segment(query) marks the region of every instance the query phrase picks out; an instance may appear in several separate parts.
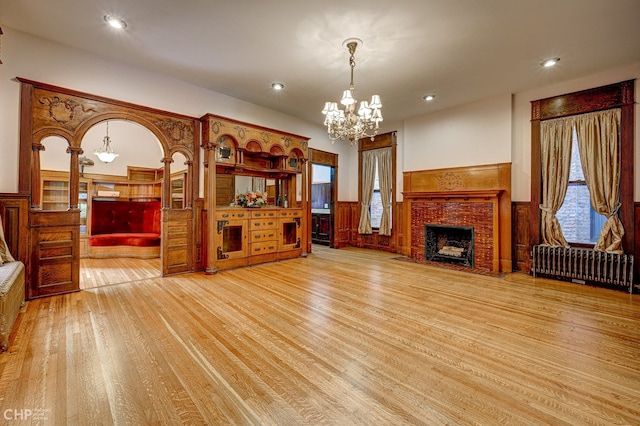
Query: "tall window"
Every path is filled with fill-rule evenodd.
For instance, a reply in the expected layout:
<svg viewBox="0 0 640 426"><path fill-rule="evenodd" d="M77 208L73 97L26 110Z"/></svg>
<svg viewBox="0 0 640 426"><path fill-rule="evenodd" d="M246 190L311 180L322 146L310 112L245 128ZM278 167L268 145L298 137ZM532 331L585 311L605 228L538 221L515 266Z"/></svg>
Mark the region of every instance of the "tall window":
<svg viewBox="0 0 640 426"><path fill-rule="evenodd" d="M372 234L375 230L381 236L392 236L391 230L393 220L392 207L393 201L392 197L395 178L395 132L375 136L373 141L368 138L360 139L359 144L359 192L360 218L358 224L358 234Z"/></svg>
<svg viewBox="0 0 640 426"><path fill-rule="evenodd" d="M376 164L375 174L373 191L370 209L371 223L372 229L377 230L380 228L380 224L382 217L383 208L380 190L379 173L379 169L377 161Z"/></svg>
<svg viewBox="0 0 640 426"><path fill-rule="evenodd" d="M532 150L531 161L531 214L529 222L529 245L545 244L556 245L565 245L576 240L590 241L600 230L600 236L594 246L595 250L634 252L635 231L634 222L634 122L635 110L634 79L617 83L531 102ZM589 183L595 210L608 218L603 227L599 225L600 217L594 213L582 211L579 221L587 223L590 229L587 237L586 231L580 231L581 237L571 235L564 239L563 232L570 233L570 225L559 221L556 213L570 208L572 193L581 193L583 180ZM572 156L575 164L582 163L585 176L570 173ZM575 124L567 133L558 122L565 118ZM563 148L573 146L572 153L568 158L562 153ZM578 148L572 141L575 137L573 130L578 134ZM582 195L583 203L574 203L586 206L587 196Z"/></svg>
<svg viewBox="0 0 640 426"><path fill-rule="evenodd" d="M591 205L589 189L588 189L583 171L578 145L577 135L574 128L572 138L571 164L570 167L569 182L563 204L556 214L566 240L570 243L575 243L596 244L606 217L596 212Z"/></svg>

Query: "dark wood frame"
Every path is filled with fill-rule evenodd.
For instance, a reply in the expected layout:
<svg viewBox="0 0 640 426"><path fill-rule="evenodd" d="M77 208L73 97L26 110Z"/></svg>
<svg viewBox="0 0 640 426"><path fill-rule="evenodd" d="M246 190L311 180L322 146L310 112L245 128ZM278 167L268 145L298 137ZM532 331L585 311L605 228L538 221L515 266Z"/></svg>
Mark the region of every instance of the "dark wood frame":
<svg viewBox="0 0 640 426"><path fill-rule="evenodd" d="M329 247L334 248L339 248L338 237L338 229L340 229L338 222L339 215L338 214L338 154L328 152L315 149L309 149L309 155L310 163L309 168L308 191L309 197L311 197L313 178L312 164L316 164L328 166L334 169L332 185L332 193L330 221L331 223L331 234ZM308 221L309 227L309 252L311 252L311 224L312 222L310 209ZM311 199L309 199L309 203L311 206Z"/></svg>
<svg viewBox="0 0 640 426"><path fill-rule="evenodd" d="M625 253L634 253L635 230L634 225L634 103L634 79L613 84L544 99L531 101L531 189L529 251L531 247L541 243L540 224L541 219L540 210L542 181L541 176L540 151L541 137L540 126L542 121L574 115L615 108L621 108L621 122L620 126L621 136L620 145L621 167L620 196L621 207L620 212L620 218L625 230L622 245Z"/></svg>
<svg viewBox="0 0 640 426"><path fill-rule="evenodd" d="M358 234L358 246L396 252L398 245L398 219L398 210L396 201L397 197L397 144L396 131L381 134L376 136L373 141L369 138L360 139L358 143L358 206L361 206L362 194L362 152L365 151L390 147L392 148L392 202L392 235L388 237L384 237L380 236L378 230L372 230L373 242L368 242L367 236ZM389 238L388 244L381 244L380 238ZM358 224L354 224L357 233Z"/></svg>

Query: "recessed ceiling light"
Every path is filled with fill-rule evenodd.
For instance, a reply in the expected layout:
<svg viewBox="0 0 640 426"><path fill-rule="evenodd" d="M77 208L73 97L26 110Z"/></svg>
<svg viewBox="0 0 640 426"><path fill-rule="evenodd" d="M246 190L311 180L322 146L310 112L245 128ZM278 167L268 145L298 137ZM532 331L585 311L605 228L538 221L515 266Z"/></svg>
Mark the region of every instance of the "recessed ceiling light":
<svg viewBox="0 0 640 426"><path fill-rule="evenodd" d="M283 83L275 82L270 86L275 90L280 90L284 89L284 85Z"/></svg>
<svg viewBox="0 0 640 426"><path fill-rule="evenodd" d="M424 100L429 102L435 100L436 96L435 94L428 94L424 96L423 97Z"/></svg>
<svg viewBox="0 0 640 426"><path fill-rule="evenodd" d="M561 58L556 57L555 58L551 58L544 60L540 65L546 68L551 67L557 64L560 59Z"/></svg>
<svg viewBox="0 0 640 426"><path fill-rule="evenodd" d="M112 27L118 29L124 29L128 26L127 25L125 21L117 17L110 15L105 15L104 18L105 22L106 22Z"/></svg>

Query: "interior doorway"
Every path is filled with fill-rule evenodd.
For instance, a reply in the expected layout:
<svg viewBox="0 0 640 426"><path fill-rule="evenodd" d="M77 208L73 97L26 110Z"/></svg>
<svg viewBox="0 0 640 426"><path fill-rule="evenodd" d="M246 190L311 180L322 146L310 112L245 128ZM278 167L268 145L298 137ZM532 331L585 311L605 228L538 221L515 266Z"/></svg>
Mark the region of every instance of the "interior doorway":
<svg viewBox="0 0 640 426"><path fill-rule="evenodd" d="M312 171L311 210L312 222L311 233L312 243L333 246L333 227L334 205L333 200L335 169L334 167L320 164L312 164Z"/></svg>
<svg viewBox="0 0 640 426"><path fill-rule="evenodd" d="M324 245L335 248L337 196L338 155L331 153L310 149L310 161L311 163L309 184L310 182L311 206L311 243Z"/></svg>
<svg viewBox="0 0 640 426"><path fill-rule="evenodd" d="M161 276L160 246L138 246L128 243L107 242L103 245L98 239L93 246L89 239L96 234L119 236L118 232L144 232L139 229L122 231L126 226L145 226L160 237L161 202L163 181L162 177L163 171L162 167L163 149L158 139L149 129L133 121L114 119L96 123L87 131L82 140L84 155L81 159L79 203L81 223L80 230L80 289L88 289ZM102 162L93 152L102 145L105 135L109 135L113 149L119 154L113 161ZM137 212L144 208L156 212L151 215L145 215L145 224L140 223ZM184 156L179 155L175 171L180 172L184 167L179 167L184 161ZM174 166L172 162L171 172L173 178ZM172 203L176 196L172 190ZM115 212L111 216L105 212ZM125 246L112 244L130 244Z"/></svg>

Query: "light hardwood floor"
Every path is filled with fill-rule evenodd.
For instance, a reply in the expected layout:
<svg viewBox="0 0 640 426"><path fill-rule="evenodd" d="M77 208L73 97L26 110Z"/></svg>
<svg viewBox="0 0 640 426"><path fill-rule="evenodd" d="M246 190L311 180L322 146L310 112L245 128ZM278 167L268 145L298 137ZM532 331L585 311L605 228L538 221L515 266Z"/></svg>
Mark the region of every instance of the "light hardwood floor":
<svg viewBox="0 0 640 426"><path fill-rule="evenodd" d="M145 259L129 258L81 258L80 275L80 289L89 289L109 285L120 284L149 278L160 277L161 273L161 269L160 258Z"/></svg>
<svg viewBox="0 0 640 426"><path fill-rule="evenodd" d="M212 276L196 273L164 278L142 278L129 283L99 287L67 295L30 301L18 321L10 351L0 356L0 415L11 416L25 409L32 410L28 421L11 421L7 424L145 424L386 425L411 424L551 425L640 424L640 295L515 274L500 279L395 260L397 255L357 249L333 250L316 246L310 257L227 271Z"/></svg>

